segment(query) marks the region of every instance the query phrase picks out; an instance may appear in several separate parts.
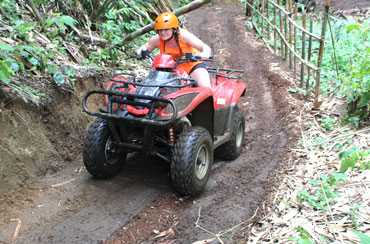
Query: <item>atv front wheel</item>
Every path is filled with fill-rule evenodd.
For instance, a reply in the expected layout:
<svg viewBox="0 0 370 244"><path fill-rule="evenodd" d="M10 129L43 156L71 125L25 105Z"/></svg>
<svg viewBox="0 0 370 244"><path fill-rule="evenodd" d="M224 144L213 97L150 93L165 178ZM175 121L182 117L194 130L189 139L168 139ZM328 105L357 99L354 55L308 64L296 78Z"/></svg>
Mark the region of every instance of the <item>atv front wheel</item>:
<svg viewBox="0 0 370 244"><path fill-rule="evenodd" d="M114 140L113 136L109 128L108 121L104 119L98 118L92 123L87 132L84 139L83 152L83 161L85 166L87 170L92 176L96 178L103 179L109 178L113 176L119 172L122 166L124 160L126 159L127 153L122 153L119 149L117 144Z"/></svg>
<svg viewBox="0 0 370 244"><path fill-rule="evenodd" d="M213 144L212 139L208 131L204 128L195 126L185 129L179 136L175 144L172 157L171 168L171 173L172 181L176 190L183 196L193 196L198 194L203 191L208 180L213 162Z"/></svg>
<svg viewBox="0 0 370 244"><path fill-rule="evenodd" d="M225 160L234 160L240 155L242 148L244 136L245 124L244 114L243 111L238 108L237 108L234 119L233 127L233 131L230 140L216 149L215 152L215 156L218 158Z"/></svg>

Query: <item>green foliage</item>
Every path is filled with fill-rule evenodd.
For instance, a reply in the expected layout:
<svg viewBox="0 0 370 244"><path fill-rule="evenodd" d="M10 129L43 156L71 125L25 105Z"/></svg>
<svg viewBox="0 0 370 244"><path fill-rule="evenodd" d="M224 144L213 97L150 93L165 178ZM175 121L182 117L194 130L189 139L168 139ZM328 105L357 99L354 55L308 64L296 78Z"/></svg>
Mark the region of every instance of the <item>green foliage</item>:
<svg viewBox="0 0 370 244"><path fill-rule="evenodd" d="M336 19L332 28L334 40L334 45L326 45L323 60L323 72L322 87L327 87L332 86L332 88L325 90L333 91L337 89L340 95L344 96L348 104L354 103L353 111L348 111L362 119L367 119L369 116L370 94L370 26L370 20L367 20L362 23L357 23L352 17L347 20ZM332 55L335 50L336 54L336 61ZM333 72L337 68L337 72Z"/></svg>
<svg viewBox="0 0 370 244"><path fill-rule="evenodd" d="M370 244L370 237L362 233L357 231L353 231L355 234L359 236L361 243L362 244Z"/></svg>
<svg viewBox="0 0 370 244"><path fill-rule="evenodd" d="M358 217L359 219L358 213L360 208L364 208L363 207L358 205L359 204L354 204L350 203L348 204L352 206L352 207L348 213L347 214L351 216L352 226L354 229L358 229L359 228Z"/></svg>
<svg viewBox="0 0 370 244"><path fill-rule="evenodd" d="M296 236L292 236L288 238L287 239L292 241L298 244L314 244L313 238L312 237L309 233L308 231L301 227L296 227L295 229L298 233L298 237Z"/></svg>
<svg viewBox="0 0 370 244"><path fill-rule="evenodd" d="M17 20L12 21L12 28L15 30L12 34L11 32L10 38L13 38L15 35L22 40L28 40L30 36L31 31L35 28L32 24L33 24L32 22L30 23L19 19L15 19Z"/></svg>
<svg viewBox="0 0 370 244"><path fill-rule="evenodd" d="M46 28L49 28L51 25L56 24L58 28L54 30L51 34L52 37L56 37L55 36L60 33L65 34L68 26L74 27L75 23L77 23L77 21L72 18L72 17L64 15L62 15L59 13L53 13L53 18L47 20L46 23Z"/></svg>
<svg viewBox="0 0 370 244"><path fill-rule="evenodd" d="M6 58L3 60L0 59L0 80L6 84L9 84L10 80L9 78L12 74L13 76L17 70L18 70L19 66L15 60L10 58L8 58L10 51L11 53L14 49L13 47L7 44L0 42L0 55Z"/></svg>
<svg viewBox="0 0 370 244"><path fill-rule="evenodd" d="M298 197L301 202L307 202L317 210L328 211L328 205L336 199L339 196L337 192L334 191L334 188L339 184L345 182L346 175L341 173L334 173L332 176L320 175L319 174L320 180L314 180L309 182L310 185L318 186L314 192L310 193L306 190L302 190L298 192Z"/></svg>
<svg viewBox="0 0 370 244"><path fill-rule="evenodd" d="M0 8L2 8L7 14L11 19L16 19L19 13L22 12L22 9L18 8L17 5L18 5L16 1L12 0L3 0L1 1L0 2ZM6 16L2 16L0 13L0 19L2 19Z"/></svg>
<svg viewBox="0 0 370 244"><path fill-rule="evenodd" d="M335 125L337 121L333 118L327 117L323 119L322 118L320 125L320 126L324 128L325 130L330 131L332 130L334 125Z"/></svg>
<svg viewBox="0 0 370 244"><path fill-rule="evenodd" d="M353 116L348 114L346 115L342 118L342 125L347 125L352 126L358 129L360 124L360 118L357 116Z"/></svg>
<svg viewBox="0 0 370 244"><path fill-rule="evenodd" d="M21 92L40 98L44 97L44 93L31 89L27 82L20 84L13 84L11 77L22 71L24 75L31 76L29 72L37 70L43 77L49 77L59 84L63 84L67 82L73 82L76 70L68 64L56 63L56 53L49 50L47 46L38 44L34 32L38 32L48 37L58 52L69 55L63 45L61 45L60 37L64 38L64 42L73 42L79 45L81 40L71 28L77 27L82 32L94 31L93 35L109 41L93 50L86 48L84 53L86 60L82 61L91 67L99 69L99 65L115 65L119 59L125 56L124 52L131 49L135 50L137 45L141 45L149 39L148 34L137 39L134 43L130 43L123 47L115 44L121 43L123 37L152 22L155 17L149 5L150 3L158 12L162 12L153 0L114 1L115 0L93 1L87 0L77 1L73 0L59 1L33 0L40 12L40 17L49 16L44 20L46 31L41 29L39 20L30 15L28 9L22 8L15 0L2 0L0 4L0 18L11 30L8 38L14 41L11 46L0 41L0 54L2 58L0 62L0 81ZM191 2L190 0L172 1L173 6L178 7ZM84 29L87 26L89 30Z"/></svg>
<svg viewBox="0 0 370 244"><path fill-rule="evenodd" d="M357 147L353 147L340 153L339 154L340 159L342 160L340 170L341 174L345 172L350 168L354 169L357 163L358 164L359 162L359 170L361 170L370 169L370 161L369 159L370 151L366 152L360 151Z"/></svg>

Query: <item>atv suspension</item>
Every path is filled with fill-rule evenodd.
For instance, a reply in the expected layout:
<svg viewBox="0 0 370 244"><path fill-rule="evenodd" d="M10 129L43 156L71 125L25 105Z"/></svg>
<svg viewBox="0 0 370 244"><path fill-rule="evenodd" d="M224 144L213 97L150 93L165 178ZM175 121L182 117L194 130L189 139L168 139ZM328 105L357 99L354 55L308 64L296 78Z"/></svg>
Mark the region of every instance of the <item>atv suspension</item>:
<svg viewBox="0 0 370 244"><path fill-rule="evenodd" d="M168 133L169 141L171 144L175 143L175 136L174 127L170 127L168 130Z"/></svg>

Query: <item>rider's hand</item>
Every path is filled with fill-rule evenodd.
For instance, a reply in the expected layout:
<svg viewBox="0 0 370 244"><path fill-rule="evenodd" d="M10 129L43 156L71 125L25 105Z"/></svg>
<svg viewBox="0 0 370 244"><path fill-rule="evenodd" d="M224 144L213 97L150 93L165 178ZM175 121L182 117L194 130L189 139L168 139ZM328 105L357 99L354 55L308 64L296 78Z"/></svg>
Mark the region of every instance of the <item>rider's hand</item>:
<svg viewBox="0 0 370 244"><path fill-rule="evenodd" d="M138 57L142 57L142 53L143 51L147 51L147 49L145 45L142 46L138 49L136 53Z"/></svg>
<svg viewBox="0 0 370 244"><path fill-rule="evenodd" d="M209 59L211 55L211 53L207 52L202 52L198 55L203 59Z"/></svg>

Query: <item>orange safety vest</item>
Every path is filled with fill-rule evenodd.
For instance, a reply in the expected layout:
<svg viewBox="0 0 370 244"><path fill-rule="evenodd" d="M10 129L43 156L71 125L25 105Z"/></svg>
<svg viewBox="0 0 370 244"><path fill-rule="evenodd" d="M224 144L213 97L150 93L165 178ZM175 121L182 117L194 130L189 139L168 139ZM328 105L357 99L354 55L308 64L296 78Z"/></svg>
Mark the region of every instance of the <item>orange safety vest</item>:
<svg viewBox="0 0 370 244"><path fill-rule="evenodd" d="M195 48L184 42L181 37L181 28L179 28L179 43L177 43L181 46L179 47L172 48L167 45L165 45L165 41L163 39L159 38L159 47L161 54L168 54L172 56L175 61L177 61L180 57L185 55L188 51L195 54L199 54L200 52ZM200 60L196 62L182 63L177 67L181 67L189 74L193 67L200 63L202 63ZM182 52L181 54L180 48L181 47Z"/></svg>

